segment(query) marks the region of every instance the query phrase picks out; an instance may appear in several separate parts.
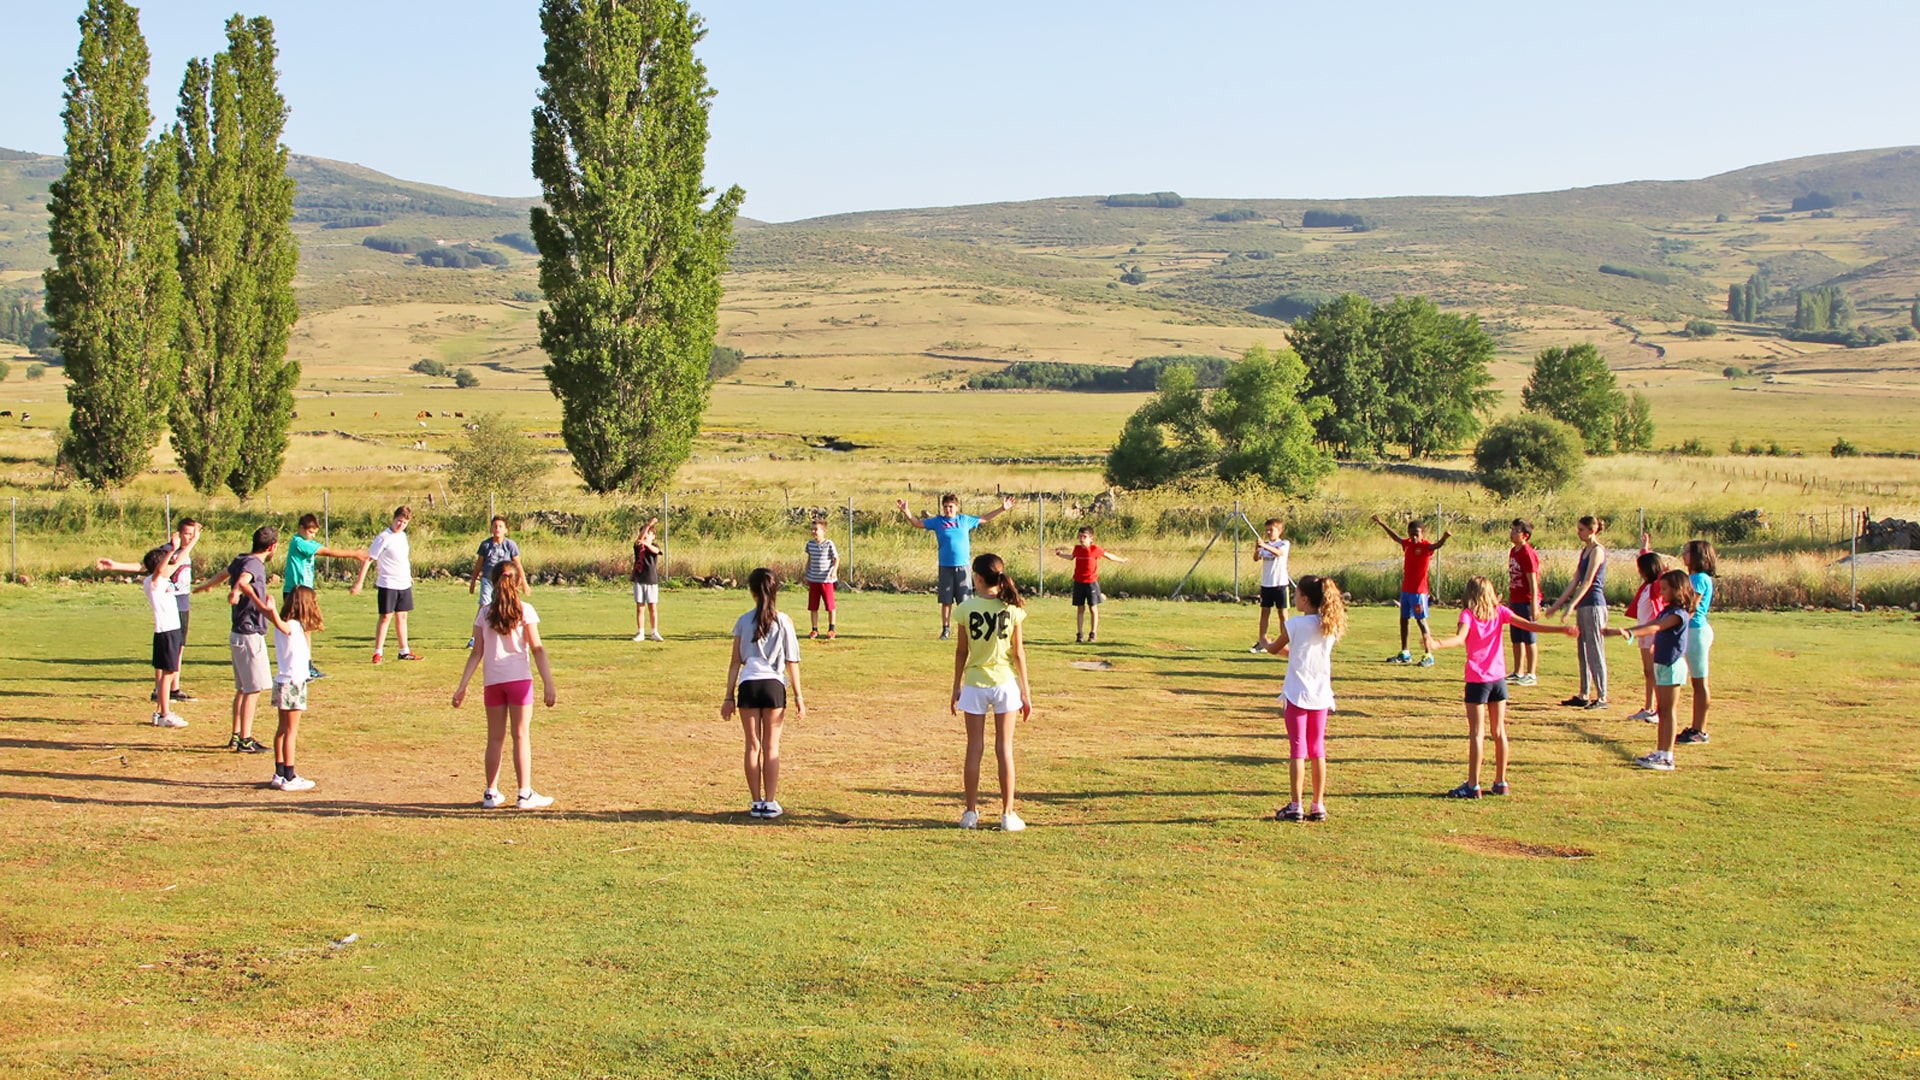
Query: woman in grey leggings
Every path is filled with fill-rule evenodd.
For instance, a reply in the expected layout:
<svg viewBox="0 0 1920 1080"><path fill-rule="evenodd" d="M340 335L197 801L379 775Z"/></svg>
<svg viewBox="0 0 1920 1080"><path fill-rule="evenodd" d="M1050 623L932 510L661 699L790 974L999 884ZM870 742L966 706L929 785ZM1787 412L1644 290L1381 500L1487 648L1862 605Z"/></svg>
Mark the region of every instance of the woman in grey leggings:
<svg viewBox="0 0 1920 1080"><path fill-rule="evenodd" d="M1605 520L1585 515L1578 521L1578 534L1583 544L1574 579L1546 612L1560 611L1563 623L1570 599L1576 616L1580 692L1561 704L1588 709L1599 709L1608 706L1608 675L1604 644L1608 610L1605 589L1608 550L1597 538L1606 526Z"/></svg>

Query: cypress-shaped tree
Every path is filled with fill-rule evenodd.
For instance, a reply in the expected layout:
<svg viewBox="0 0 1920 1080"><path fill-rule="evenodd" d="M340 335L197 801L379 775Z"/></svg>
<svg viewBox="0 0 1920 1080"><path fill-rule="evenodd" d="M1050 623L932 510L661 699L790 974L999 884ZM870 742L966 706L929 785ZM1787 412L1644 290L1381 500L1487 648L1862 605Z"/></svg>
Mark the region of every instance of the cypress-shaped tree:
<svg viewBox="0 0 1920 1080"><path fill-rule="evenodd" d="M261 16L247 21L236 15L227 23L228 51L238 92L238 197L240 216L238 266L247 278L236 290L247 298L248 308L237 343L248 410L235 464L227 479L228 488L244 500L278 476L283 467L300 368L287 358L291 329L299 314L292 285L299 255L291 227L295 183L287 174L289 151L282 141L288 109L277 85L277 50L271 21Z"/></svg>
<svg viewBox="0 0 1920 1080"><path fill-rule="evenodd" d="M548 353L547 378L563 407L562 434L580 475L592 491L659 490L688 456L708 394L706 371L717 326L720 284L743 191L735 186L704 207L712 191L702 185L712 91L693 49L705 31L684 0L544 0L540 15L547 44L532 139L533 171L541 183L544 205L532 210L530 227L540 254L540 281L549 306L539 317L541 347Z"/></svg>
<svg viewBox="0 0 1920 1080"><path fill-rule="evenodd" d="M69 434L59 453L62 462L91 487L125 485L148 466L179 372L175 346L180 298L175 230L177 164L170 137L149 141L152 119L145 85L151 63L135 9L121 0L90 0L80 21L81 35L77 59L66 75L64 116L67 169L49 190L49 242L55 265L44 274L47 313L68 374Z"/></svg>
<svg viewBox="0 0 1920 1080"><path fill-rule="evenodd" d="M251 269L240 267L239 126L238 90L230 57L223 53L210 62L196 58L190 62L182 85L174 137L180 168L180 268L183 298L179 343L182 362L180 389L170 413L171 442L183 470L197 491L209 495L221 488L239 460L241 438L251 406L243 379L244 340L254 307L250 293Z"/></svg>

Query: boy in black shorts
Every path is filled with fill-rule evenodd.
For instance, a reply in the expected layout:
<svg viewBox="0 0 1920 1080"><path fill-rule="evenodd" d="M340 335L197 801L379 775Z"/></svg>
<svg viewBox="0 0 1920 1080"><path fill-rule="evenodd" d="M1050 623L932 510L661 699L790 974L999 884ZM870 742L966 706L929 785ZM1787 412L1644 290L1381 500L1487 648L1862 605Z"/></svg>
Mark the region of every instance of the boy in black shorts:
<svg viewBox="0 0 1920 1080"><path fill-rule="evenodd" d="M1072 550L1056 549L1055 555L1074 561L1072 601L1076 609L1076 642L1094 642L1097 638L1099 617L1097 608L1103 599L1098 580L1099 561L1103 559L1124 563L1127 559L1108 552L1095 543L1093 528L1083 525L1078 532L1077 544Z"/></svg>

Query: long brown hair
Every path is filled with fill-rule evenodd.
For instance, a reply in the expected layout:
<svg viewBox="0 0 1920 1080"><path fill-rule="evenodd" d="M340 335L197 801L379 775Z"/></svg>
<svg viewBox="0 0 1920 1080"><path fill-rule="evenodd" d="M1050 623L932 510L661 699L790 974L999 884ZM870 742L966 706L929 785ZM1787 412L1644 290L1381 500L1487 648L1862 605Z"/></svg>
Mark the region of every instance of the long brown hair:
<svg viewBox="0 0 1920 1080"><path fill-rule="evenodd" d="M325 628L315 590L307 586L296 586L287 593L280 615L283 620L296 621L300 623L304 631L309 634L320 632Z"/></svg>
<svg viewBox="0 0 1920 1080"><path fill-rule="evenodd" d="M499 565L494 572L494 591L487 615L488 624L499 634L506 635L511 633L522 624L524 617L523 605L521 596L525 588L525 580L519 567L510 561Z"/></svg>
<svg viewBox="0 0 1920 1080"><path fill-rule="evenodd" d="M1710 577L1717 575L1717 557L1712 541L1703 539L1689 540L1682 552L1688 569L1693 572L1706 574Z"/></svg>
<svg viewBox="0 0 1920 1080"><path fill-rule="evenodd" d="M754 641L763 640L772 632L777 623L777 596L782 583L777 573L770 568L760 567L751 572L748 581L748 588L756 604Z"/></svg>
<svg viewBox="0 0 1920 1080"><path fill-rule="evenodd" d="M1342 592L1337 582L1333 578L1307 574L1299 580L1298 587L1301 593L1315 608L1320 618L1322 635L1330 639L1339 639L1346 632L1348 619Z"/></svg>
<svg viewBox="0 0 1920 1080"><path fill-rule="evenodd" d="M973 560L971 569L974 574L979 577L984 587L996 591L996 598L1009 606L1024 608L1024 601L1013 578L1007 572L1003 561L997 554L983 553Z"/></svg>
<svg viewBox="0 0 1920 1080"><path fill-rule="evenodd" d="M1670 608L1682 609L1690 614L1696 611L1699 603L1699 596L1692 584L1687 572L1679 569L1665 571L1659 580L1660 585L1670 594Z"/></svg>

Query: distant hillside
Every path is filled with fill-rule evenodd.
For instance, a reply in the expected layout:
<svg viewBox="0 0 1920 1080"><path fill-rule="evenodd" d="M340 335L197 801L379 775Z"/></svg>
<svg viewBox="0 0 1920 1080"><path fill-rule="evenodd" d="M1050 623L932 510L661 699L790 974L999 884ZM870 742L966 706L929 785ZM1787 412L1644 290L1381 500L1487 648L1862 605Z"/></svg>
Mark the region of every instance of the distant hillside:
<svg viewBox="0 0 1920 1080"><path fill-rule="evenodd" d="M1791 308L1791 289L1829 283L1846 286L1868 321L1894 321L1920 286L1920 149L1894 147L1770 163L1693 181L1640 182L1499 197L1412 197L1349 200L1169 199L1166 206L1124 206L1093 196L971 206L847 214L782 224L741 221L733 267L738 274L884 275L1051 297L1058 303L1148 308L1219 325L1254 325L1292 318L1328 295L1351 290L1378 297L1418 292L1498 318L1548 308L1665 320L1722 313L1727 286L1763 269L1776 291L1770 312ZM302 242L301 301L310 311L360 303L507 299L532 288L532 258L511 241L535 200L488 197L404 181L355 165L295 155L296 219ZM45 187L62 168L58 158L0 150L0 280L31 285L45 259ZM421 267L419 258L370 250L361 242L377 234L487 247L506 261L484 271ZM1360 227L1305 228L1308 211Z"/></svg>

